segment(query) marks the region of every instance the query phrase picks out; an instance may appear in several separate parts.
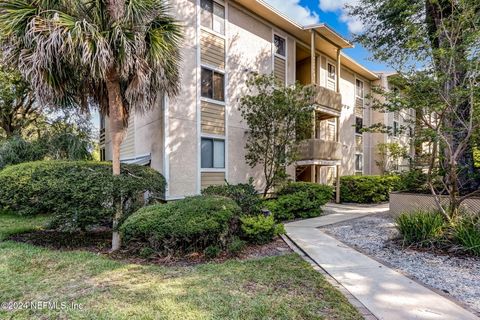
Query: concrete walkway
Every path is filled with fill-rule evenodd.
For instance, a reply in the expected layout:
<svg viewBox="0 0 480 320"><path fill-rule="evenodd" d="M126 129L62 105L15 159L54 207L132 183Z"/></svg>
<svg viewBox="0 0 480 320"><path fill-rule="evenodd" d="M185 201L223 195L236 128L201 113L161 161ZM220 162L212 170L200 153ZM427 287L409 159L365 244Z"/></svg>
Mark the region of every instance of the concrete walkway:
<svg viewBox="0 0 480 320"><path fill-rule="evenodd" d="M388 205L371 206L341 205L327 205L325 210L328 215L321 217L292 222L285 225L288 237L314 261L344 287L370 311L376 318L392 320L423 319L462 320L479 319L475 315L448 299L361 253L355 250L316 228L364 216L388 211Z"/></svg>

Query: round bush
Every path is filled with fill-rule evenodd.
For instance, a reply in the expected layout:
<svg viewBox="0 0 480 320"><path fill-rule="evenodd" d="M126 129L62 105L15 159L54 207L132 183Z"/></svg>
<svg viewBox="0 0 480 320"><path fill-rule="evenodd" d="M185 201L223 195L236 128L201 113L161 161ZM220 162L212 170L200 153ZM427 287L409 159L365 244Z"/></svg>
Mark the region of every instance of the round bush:
<svg viewBox="0 0 480 320"><path fill-rule="evenodd" d="M24 215L50 214L54 217L51 223L52 228L71 231L97 225L110 225L115 211L114 204L121 200L125 217L147 203L144 197L145 193L150 194L149 201L161 196L165 189L165 180L161 174L151 168L134 165L122 165L121 175L114 177L112 173L111 164L106 162L80 161L37 161L10 166L0 171L0 208L13 214Z"/></svg>
<svg viewBox="0 0 480 320"><path fill-rule="evenodd" d="M225 185L210 186L204 189L202 192L203 195L214 195L226 197L230 198L236 202L240 207L243 213L249 215L253 215L258 214L261 210L261 200L258 194L253 185L253 180L251 177L248 183L232 185L227 182Z"/></svg>
<svg viewBox="0 0 480 320"><path fill-rule="evenodd" d="M306 182L292 182L287 185L278 192L278 198L275 200L270 200L265 203L267 208L274 213L275 218L279 221L291 220L297 218L309 218L321 215L322 211L321 206L325 205L328 201L332 199L333 193L333 188L330 186Z"/></svg>
<svg viewBox="0 0 480 320"><path fill-rule="evenodd" d="M342 202L365 203L377 203L389 200L389 194L393 191L397 191L402 189L402 179L396 175L391 175L387 176L342 176L340 179L340 194Z"/></svg>
<svg viewBox="0 0 480 320"><path fill-rule="evenodd" d="M200 251L210 246L217 246L224 248L235 234L238 224L238 218L241 213L239 206L232 200L228 198L215 196L195 196L164 204L145 207L139 210L128 218L120 228L122 234L126 242L145 242L158 251L168 253L175 253Z"/></svg>

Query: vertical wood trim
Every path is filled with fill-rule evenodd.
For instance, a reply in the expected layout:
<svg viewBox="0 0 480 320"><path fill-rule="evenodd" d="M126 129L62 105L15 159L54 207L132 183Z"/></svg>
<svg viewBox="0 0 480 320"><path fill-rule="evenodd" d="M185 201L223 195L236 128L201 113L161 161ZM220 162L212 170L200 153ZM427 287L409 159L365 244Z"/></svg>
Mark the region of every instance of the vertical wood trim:
<svg viewBox="0 0 480 320"><path fill-rule="evenodd" d="M336 79L336 92L339 93L340 93L340 83L341 65L341 49L339 48L337 48L337 61L336 70L337 74Z"/></svg>

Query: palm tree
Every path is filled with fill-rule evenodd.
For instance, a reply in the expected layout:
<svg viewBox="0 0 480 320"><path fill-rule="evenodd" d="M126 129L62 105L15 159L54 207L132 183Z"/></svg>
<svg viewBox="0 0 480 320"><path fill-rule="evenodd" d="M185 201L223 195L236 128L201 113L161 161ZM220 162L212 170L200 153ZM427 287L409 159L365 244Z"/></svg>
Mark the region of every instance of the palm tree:
<svg viewBox="0 0 480 320"><path fill-rule="evenodd" d="M179 49L182 36L181 26L168 13L168 8L164 0L0 0L0 39L10 62L16 65L35 90L37 98L42 102L53 105L72 106L85 110L91 105L97 105L101 113L108 116L112 145L112 175L120 175L120 149L129 116L132 111L145 111L157 106L162 95L175 96L179 90L179 68L180 58ZM117 228L122 215L122 205L117 200L116 213L113 222L112 251L117 250L121 243Z"/></svg>

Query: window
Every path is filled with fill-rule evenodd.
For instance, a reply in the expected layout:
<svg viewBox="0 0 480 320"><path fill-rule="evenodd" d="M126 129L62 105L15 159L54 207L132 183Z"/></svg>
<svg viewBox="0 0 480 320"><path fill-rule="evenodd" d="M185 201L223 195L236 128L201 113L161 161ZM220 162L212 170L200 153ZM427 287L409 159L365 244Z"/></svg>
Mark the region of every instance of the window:
<svg viewBox="0 0 480 320"><path fill-rule="evenodd" d="M336 70L335 66L329 63L328 64L328 78L334 80L336 79Z"/></svg>
<svg viewBox="0 0 480 320"><path fill-rule="evenodd" d="M360 98L363 98L364 96L364 85L363 81L357 79L356 82L356 96Z"/></svg>
<svg viewBox="0 0 480 320"><path fill-rule="evenodd" d="M394 121L393 124L393 136L398 136L399 132L399 128L398 121Z"/></svg>
<svg viewBox="0 0 480 320"><path fill-rule="evenodd" d="M356 154L355 157L355 170L358 172L362 172L363 170L363 155L361 154Z"/></svg>
<svg viewBox="0 0 480 320"><path fill-rule="evenodd" d="M100 161L106 161L106 157L105 148L100 148Z"/></svg>
<svg viewBox="0 0 480 320"><path fill-rule="evenodd" d="M285 39L277 35L274 35L274 39L275 53L283 57L287 56L286 55L285 44Z"/></svg>
<svg viewBox="0 0 480 320"><path fill-rule="evenodd" d="M201 74L201 96L203 97L221 101L224 101L224 75L209 69L202 67Z"/></svg>
<svg viewBox="0 0 480 320"><path fill-rule="evenodd" d="M362 134L363 123L363 119L359 117L356 117L355 120L355 133L358 134Z"/></svg>
<svg viewBox="0 0 480 320"><path fill-rule="evenodd" d="M201 168L225 168L225 144L224 140L215 139L207 138L201 138Z"/></svg>
<svg viewBox="0 0 480 320"><path fill-rule="evenodd" d="M221 5L211 0L201 0L201 25L221 34L225 34L225 8Z"/></svg>

